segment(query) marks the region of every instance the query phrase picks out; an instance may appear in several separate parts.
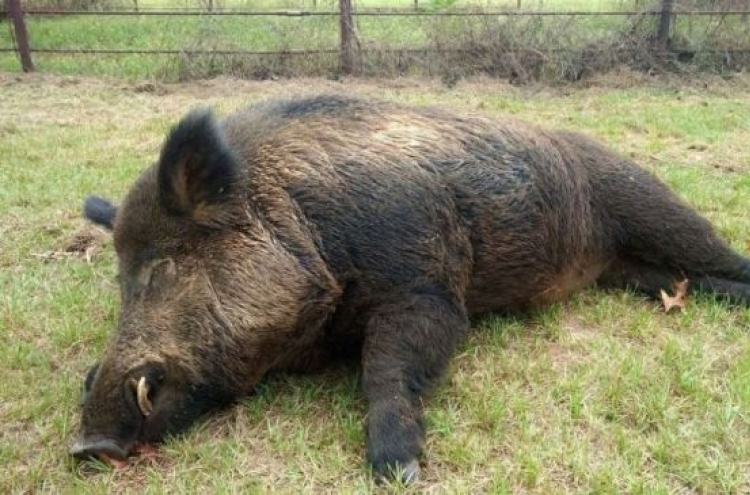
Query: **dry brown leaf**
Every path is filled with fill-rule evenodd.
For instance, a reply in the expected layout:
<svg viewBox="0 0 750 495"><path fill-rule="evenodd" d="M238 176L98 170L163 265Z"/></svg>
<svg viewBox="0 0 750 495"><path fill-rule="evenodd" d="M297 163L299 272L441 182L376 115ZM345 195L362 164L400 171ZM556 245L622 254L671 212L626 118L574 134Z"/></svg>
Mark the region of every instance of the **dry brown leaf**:
<svg viewBox="0 0 750 495"><path fill-rule="evenodd" d="M675 308L682 310L685 308L686 304L688 285L688 279L683 279L685 280L675 282L673 285L674 296L669 295L662 289L660 293L665 313L669 313L671 309Z"/></svg>

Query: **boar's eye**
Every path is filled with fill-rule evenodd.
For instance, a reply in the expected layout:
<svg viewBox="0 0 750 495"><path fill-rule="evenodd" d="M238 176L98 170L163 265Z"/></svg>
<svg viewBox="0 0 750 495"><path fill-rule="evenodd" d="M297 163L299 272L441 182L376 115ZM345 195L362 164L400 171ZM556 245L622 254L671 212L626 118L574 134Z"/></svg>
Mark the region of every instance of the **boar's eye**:
<svg viewBox="0 0 750 495"><path fill-rule="evenodd" d="M159 281L173 276L176 272L174 261L170 258L159 259L148 262L138 275L138 282L143 286L150 286Z"/></svg>

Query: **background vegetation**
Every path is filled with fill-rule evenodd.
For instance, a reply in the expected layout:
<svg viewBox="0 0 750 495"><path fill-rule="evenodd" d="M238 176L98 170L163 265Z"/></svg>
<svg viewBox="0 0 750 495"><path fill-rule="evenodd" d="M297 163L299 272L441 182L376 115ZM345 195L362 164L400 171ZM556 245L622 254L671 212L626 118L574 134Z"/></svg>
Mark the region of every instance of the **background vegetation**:
<svg viewBox="0 0 750 495"><path fill-rule="evenodd" d="M361 75L392 76L423 75L437 76L450 85L462 77L483 74L519 83L540 80L556 83L575 81L625 65L640 71L669 70L684 73L699 71L730 73L750 67L750 22L746 16L722 15L721 10L749 8L744 0L676 0L676 10L717 9L717 15L693 17L676 15L667 53L654 52L654 36L658 17L649 15L619 16L548 16L538 17L474 16L470 17L434 16L356 17L357 73ZM100 50L104 49L177 50L169 54L34 54L39 70L56 73L98 75L171 81L211 77L220 74L253 79L299 76L339 77L339 19L335 16L285 17L261 16L63 16L32 15L27 19L33 48L44 49ZM89 8L93 10L131 9L207 9L208 0L91 0L31 0L26 8ZM645 11L655 8L657 0L521 0L522 10L589 11ZM338 11L337 0L214 0L213 9ZM418 7L427 11L449 12L458 10L517 11L518 0L421 0ZM412 0L355 0L355 10L413 8ZM13 52L0 53L0 70L19 71L17 56ZM227 54L220 51L288 52L297 50L328 51L315 54ZM10 29L1 29L0 47L13 47ZM190 51L210 51L208 55L195 55Z"/></svg>

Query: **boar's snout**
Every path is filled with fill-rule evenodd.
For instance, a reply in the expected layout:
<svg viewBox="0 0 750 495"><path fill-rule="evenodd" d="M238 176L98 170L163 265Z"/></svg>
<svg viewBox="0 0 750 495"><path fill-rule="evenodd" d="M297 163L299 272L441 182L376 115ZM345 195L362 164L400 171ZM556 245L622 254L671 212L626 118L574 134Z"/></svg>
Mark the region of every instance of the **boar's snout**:
<svg viewBox="0 0 750 495"><path fill-rule="evenodd" d="M71 455L79 459L83 460L95 457L105 456L119 460L125 460L129 454L130 448L118 445L114 440L100 436L95 436L87 438L82 438L75 442L69 451Z"/></svg>
<svg viewBox="0 0 750 495"><path fill-rule="evenodd" d="M151 421L153 413L162 412L154 416L164 416L165 409L170 405L169 394L160 389L166 377L166 370L162 363L152 362L142 364L128 371L123 371L108 360L100 364L96 364L88 371L84 385L83 402L82 433L79 440L75 442L69 450L70 455L82 460L93 458L122 461L126 459L134 445L146 437L148 441L154 440L154 433L161 433L162 420L158 420L155 429ZM163 397L167 399L165 403L154 402Z"/></svg>

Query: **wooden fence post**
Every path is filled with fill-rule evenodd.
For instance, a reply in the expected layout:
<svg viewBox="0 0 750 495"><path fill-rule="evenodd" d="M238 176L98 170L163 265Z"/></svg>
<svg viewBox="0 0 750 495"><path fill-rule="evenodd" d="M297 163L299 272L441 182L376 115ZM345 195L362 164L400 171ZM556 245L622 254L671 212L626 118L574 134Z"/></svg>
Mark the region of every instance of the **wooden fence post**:
<svg viewBox="0 0 750 495"><path fill-rule="evenodd" d="M670 30L674 8L674 0L662 0L661 9L661 13L659 17L659 21L655 38L656 48L663 51L667 49L670 34Z"/></svg>
<svg viewBox="0 0 750 495"><path fill-rule="evenodd" d="M352 12L352 4L351 0L340 0L340 19L341 41L341 69L344 74L351 74L354 69L354 50L353 46L354 36L354 28Z"/></svg>
<svg viewBox="0 0 750 495"><path fill-rule="evenodd" d="M28 40L28 35L24 19L24 14L21 5L20 0L7 0L8 13L12 20L14 34L23 72L33 72L35 69L31 57L31 52Z"/></svg>

